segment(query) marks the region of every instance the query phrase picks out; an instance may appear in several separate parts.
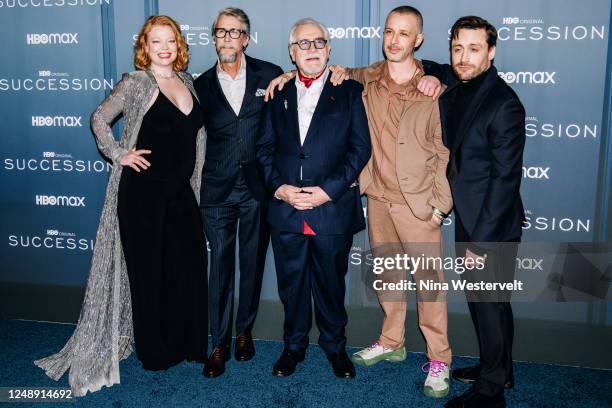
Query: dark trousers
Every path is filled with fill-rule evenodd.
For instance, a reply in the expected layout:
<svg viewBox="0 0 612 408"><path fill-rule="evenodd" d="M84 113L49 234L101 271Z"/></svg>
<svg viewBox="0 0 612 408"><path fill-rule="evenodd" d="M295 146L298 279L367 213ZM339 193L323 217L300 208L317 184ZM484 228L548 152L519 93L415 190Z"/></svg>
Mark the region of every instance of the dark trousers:
<svg viewBox="0 0 612 408"><path fill-rule="evenodd" d="M231 342L234 302L236 243L236 236L238 236L239 252L239 266L240 272L238 310L236 316L236 335L250 333L254 324L259 304L265 261L269 240L269 226L266 220L266 203L259 202L251 196L244 182L239 178L238 182L224 202L211 206L203 205L201 209L205 233L210 245L209 298L209 312L212 341L213 346L229 346Z"/></svg>
<svg viewBox="0 0 612 408"><path fill-rule="evenodd" d="M353 236L347 234L314 236L280 231L272 228L271 236L274 253L279 294L284 307L284 340L286 348L299 351L306 350L309 341L308 336L312 322L311 302L314 301L316 323L320 333L319 344L327 354L344 351L346 345L345 328L348 319L344 305L345 289L345 278L348 268L348 259Z"/></svg>
<svg viewBox="0 0 612 408"><path fill-rule="evenodd" d="M493 395L504 391L503 385L513 377L512 350L514 331L513 315L511 306L509 293L502 293L498 292L488 293L467 294L469 310L478 339L480 355L480 377L475 385L480 393L488 395ZM506 242L490 245L485 249L471 249L478 255L487 255L484 270L464 273L463 278L470 282L504 282L513 280L518 246L518 240L510 242ZM471 240L464 227L458 215L456 214L455 236L456 242L456 257L465 257L466 248L472 247Z"/></svg>

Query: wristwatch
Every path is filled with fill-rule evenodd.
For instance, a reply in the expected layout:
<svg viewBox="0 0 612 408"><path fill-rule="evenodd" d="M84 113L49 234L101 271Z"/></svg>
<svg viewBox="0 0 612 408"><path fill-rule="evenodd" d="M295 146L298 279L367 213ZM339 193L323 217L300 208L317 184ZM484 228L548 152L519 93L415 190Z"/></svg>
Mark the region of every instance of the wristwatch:
<svg viewBox="0 0 612 408"><path fill-rule="evenodd" d="M442 221L449 216L445 213L438 209L434 207L432 210L433 215L435 216Z"/></svg>

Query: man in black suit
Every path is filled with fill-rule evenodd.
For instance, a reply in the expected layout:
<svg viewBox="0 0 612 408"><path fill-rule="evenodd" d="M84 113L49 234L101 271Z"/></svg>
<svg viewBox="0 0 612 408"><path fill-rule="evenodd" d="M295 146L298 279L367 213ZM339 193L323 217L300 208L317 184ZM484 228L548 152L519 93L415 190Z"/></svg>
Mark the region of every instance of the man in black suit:
<svg viewBox="0 0 612 408"><path fill-rule="evenodd" d="M498 75L492 63L496 50L497 30L481 17L468 16L458 19L451 29L451 53L452 67L427 64L426 71L440 77L450 86L439 100L444 142L451 152L447 172L454 202L456 247L458 257L466 257L485 265L483 270L474 269L463 276L467 281L513 281L517 246L521 236L524 211L519 191L522 177L522 159L525 142L525 110L516 94ZM504 389L512 386L513 379L512 360L513 318L509 293L466 293L470 313L478 336L480 355L480 365L452 371L454 379L475 384L466 393L448 402L445 407L505 407Z"/></svg>
<svg viewBox="0 0 612 408"><path fill-rule="evenodd" d="M312 19L304 19L297 22L290 31L289 48L290 54L298 69L298 75L264 107L264 116L257 145L257 157L262 166L271 201L268 210L280 298L284 306L284 337L285 349L272 370L275 376L291 376L299 362L303 361L311 325L311 297L314 301L316 322L320 332L319 344L326 354L336 376L343 378L354 378L355 370L345 350L347 315L344 305L346 272L353 234L366 227L356 178L370 157L371 149L367 119L361 96L362 86L353 81L346 81L336 88L331 84L327 64L330 50L329 35L326 27Z"/></svg>
<svg viewBox="0 0 612 408"><path fill-rule="evenodd" d="M267 199L263 180L256 164L255 151L256 134L260 124L264 91L271 79L282 73L281 67L247 56L243 53L249 43L250 23L248 17L241 9L227 8L220 11L213 25L214 40L219 61L194 82L200 98L207 132L206 155L203 170L200 202L205 233L210 244L209 310L213 349L204 368L204 376L217 377L225 372L225 362L230 359L234 297L236 232L238 227L240 281L238 310L236 320L235 360L249 361L255 353L251 332L256 317L260 296L265 260L269 239L269 227L265 220Z"/></svg>

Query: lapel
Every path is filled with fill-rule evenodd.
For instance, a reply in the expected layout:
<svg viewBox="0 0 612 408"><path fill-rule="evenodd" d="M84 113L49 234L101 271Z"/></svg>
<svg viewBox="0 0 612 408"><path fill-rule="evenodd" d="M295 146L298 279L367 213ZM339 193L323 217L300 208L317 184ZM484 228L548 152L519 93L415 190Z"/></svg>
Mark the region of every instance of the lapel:
<svg viewBox="0 0 612 408"><path fill-rule="evenodd" d="M365 82L362 94L365 98L368 94L368 87L367 85L371 82L377 81L380 79L385 68L385 60L382 60L371 65L365 68L363 72Z"/></svg>
<svg viewBox="0 0 612 408"><path fill-rule="evenodd" d="M288 132L293 135L299 146L300 144L299 125L297 101L297 89L295 84L295 80L290 80L285 87L286 91L281 102L285 115L285 121L289 126Z"/></svg>
<svg viewBox="0 0 612 408"><path fill-rule="evenodd" d="M200 102L197 93L194 88L193 83L193 81L189 74L187 74L183 72L178 72L177 74L179 77L183 82L192 95L195 97L196 101Z"/></svg>
<svg viewBox="0 0 612 408"><path fill-rule="evenodd" d="M236 117L236 114L232 108L223 91L220 84L217 72L218 60L213 67L209 72L209 80L211 81L213 90L217 92L218 96L217 99L223 101L224 106L228 113L235 117Z"/></svg>
<svg viewBox="0 0 612 408"><path fill-rule="evenodd" d="M471 124L476 117L484 101L494 86L497 81L498 77L497 71L495 67L491 66L482 84L476 92L472 101L468 108L455 136L450 149L450 154L452 157L463 141L468 132Z"/></svg>
<svg viewBox="0 0 612 408"><path fill-rule="evenodd" d="M240 117L250 105L254 97L257 90L257 86L261 78L258 73L259 69L258 65L249 57L245 55L246 71L246 81L245 92L239 113Z"/></svg>
<svg viewBox="0 0 612 408"><path fill-rule="evenodd" d="M449 128L447 126L450 118L450 113L454 104L456 93L455 95L455 91L460 82L459 82L452 85L440 96L439 103L440 112L441 128L445 130ZM446 147L450 149L455 135L449 135L447 131L443 131L443 141Z"/></svg>
<svg viewBox="0 0 612 408"><path fill-rule="evenodd" d="M304 145L317 133L320 126L323 122L321 116L331 109L336 99L335 95L337 87L333 86L331 82L331 74L330 72L325 83L318 101L304 141Z"/></svg>

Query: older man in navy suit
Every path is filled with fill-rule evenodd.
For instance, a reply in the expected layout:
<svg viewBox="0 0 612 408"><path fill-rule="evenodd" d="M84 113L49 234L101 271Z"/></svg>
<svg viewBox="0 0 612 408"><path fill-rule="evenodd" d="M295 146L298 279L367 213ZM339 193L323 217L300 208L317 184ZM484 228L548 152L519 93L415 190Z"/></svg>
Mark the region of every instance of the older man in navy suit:
<svg viewBox="0 0 612 408"><path fill-rule="evenodd" d="M291 375L299 362L303 361L308 342L308 333L311 327L311 296L314 301L316 322L320 332L319 343L331 363L335 375L342 378L354 378L355 370L345 350L347 315L344 305L345 285L344 280L348 267L348 258L354 233L366 227L356 179L369 159L371 150L367 119L361 97L362 87L354 81L347 81L335 88L331 83L327 66L330 50L329 35L326 27L312 19L304 19L297 22L290 31L289 52L298 69L298 76L281 91L264 107L264 115L257 144L257 157L262 167L270 197L268 215L274 252L279 292L285 311L284 334L285 349L272 370L275 376Z"/></svg>

